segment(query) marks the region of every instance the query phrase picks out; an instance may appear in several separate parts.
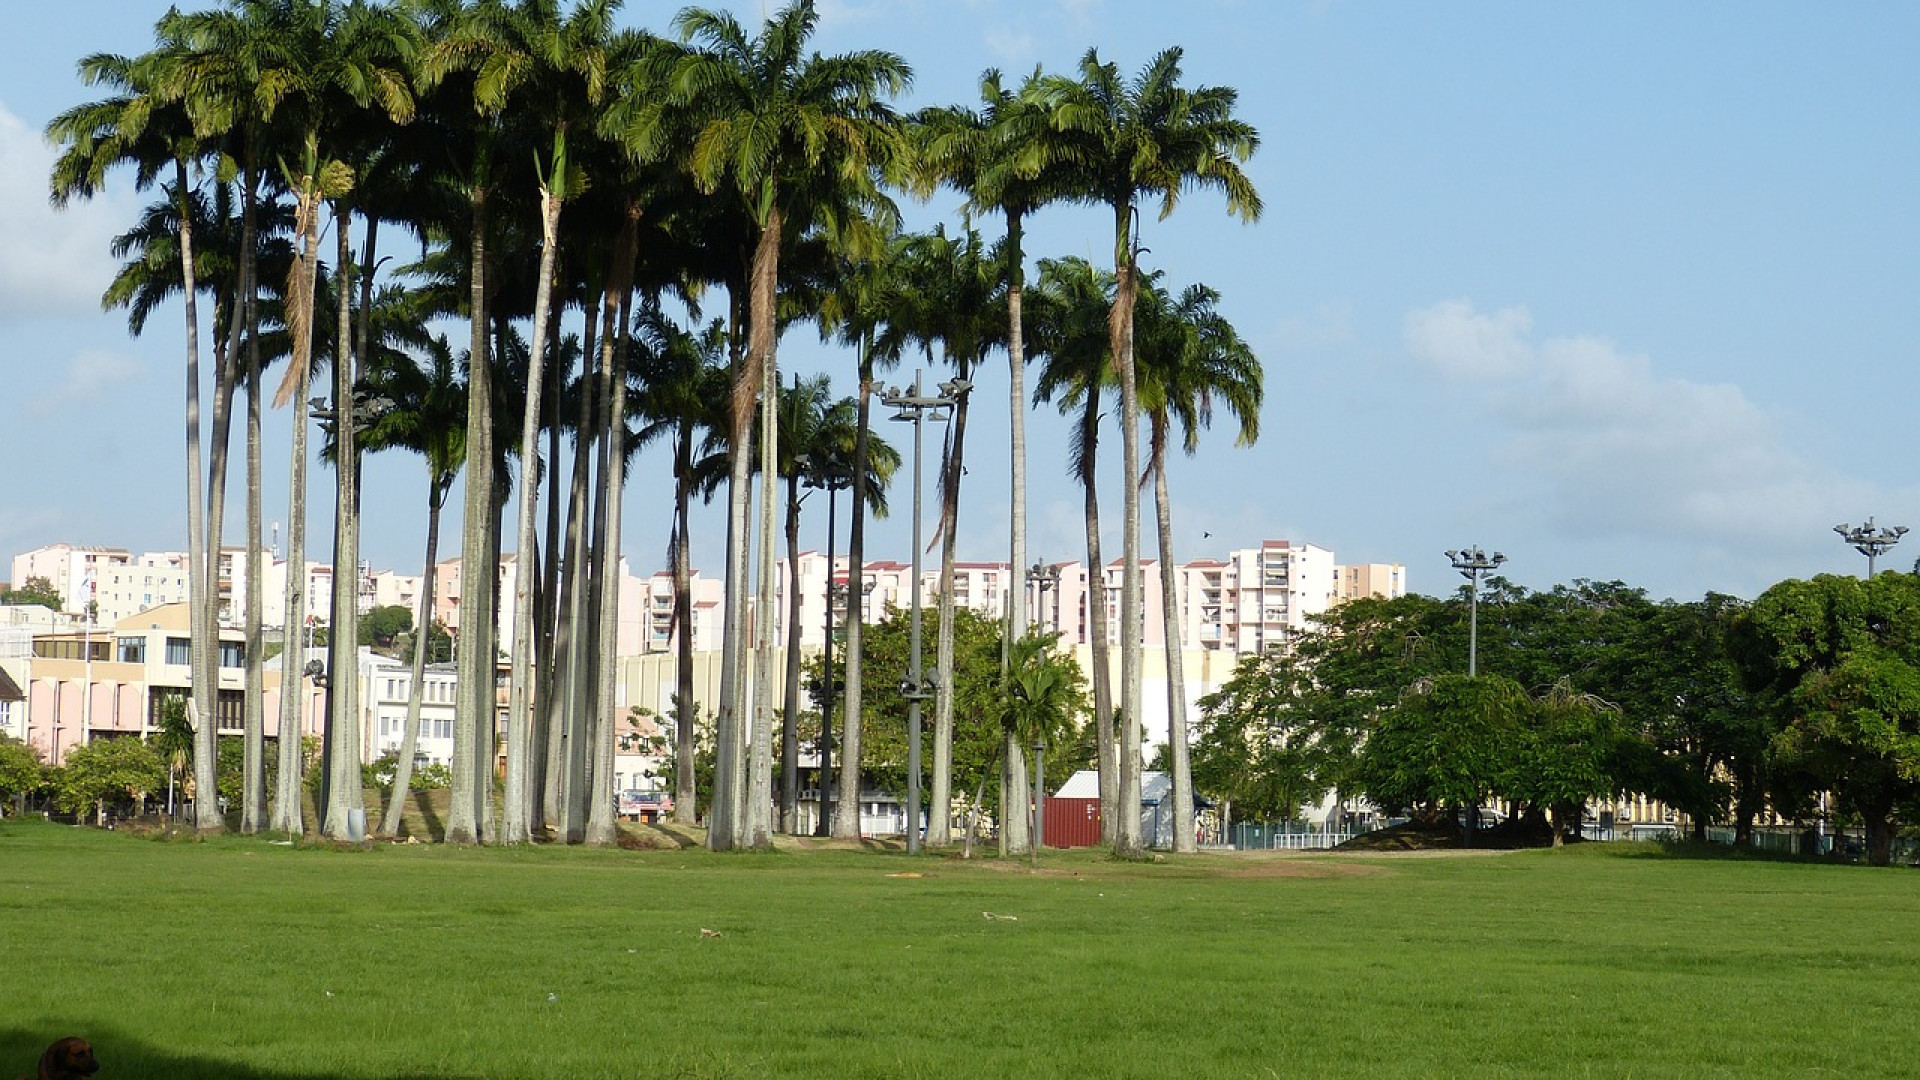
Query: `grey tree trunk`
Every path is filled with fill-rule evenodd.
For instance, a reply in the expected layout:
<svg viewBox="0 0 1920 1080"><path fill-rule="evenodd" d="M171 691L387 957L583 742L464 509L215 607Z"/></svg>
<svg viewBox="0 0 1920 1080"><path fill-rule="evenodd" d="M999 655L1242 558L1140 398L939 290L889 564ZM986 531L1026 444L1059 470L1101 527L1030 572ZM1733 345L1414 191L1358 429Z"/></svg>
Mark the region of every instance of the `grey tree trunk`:
<svg viewBox="0 0 1920 1080"><path fill-rule="evenodd" d="M1028 854L1032 849L1030 818L1031 793L1027 770L1025 749L1020 745L1017 734L1009 731L1004 734L1002 751L1000 755L1001 769L1000 839L999 852L1003 855Z"/></svg>
<svg viewBox="0 0 1920 1080"><path fill-rule="evenodd" d="M1143 852L1141 811L1141 703L1142 671L1139 490L1139 409L1132 335L1133 306L1137 283L1132 258L1122 256L1114 316L1111 322L1120 387L1122 439L1123 547L1119 641L1121 649L1121 722L1119 736L1119 820L1114 840L1114 852L1121 857L1137 857Z"/></svg>
<svg viewBox="0 0 1920 1080"><path fill-rule="evenodd" d="M840 776L831 835L838 839L857 840L861 835L860 803L861 773L863 643L865 610L864 538L868 497L868 464L873 384L872 342L870 333L861 344L855 449L851 493L852 505L849 538L849 582L845 631L846 667L840 748Z"/></svg>
<svg viewBox="0 0 1920 1080"><path fill-rule="evenodd" d="M693 640L689 523L693 429L689 423L681 423L676 461L675 510L675 537L672 554L676 664L676 690L674 701L675 737L675 785L673 819L676 824L692 825L697 817L696 763L698 710L694 701Z"/></svg>
<svg viewBox="0 0 1920 1080"><path fill-rule="evenodd" d="M1083 599L1087 606L1092 669L1090 673L1094 702L1102 844L1111 847L1118 818L1119 788L1117 747L1113 723L1113 703L1104 568L1100 535L1100 521L1095 469L1098 438L1099 390L1097 381L1088 388L1081 421L1083 446L1081 481L1087 542L1087 581Z"/></svg>
<svg viewBox="0 0 1920 1080"><path fill-rule="evenodd" d="M406 719L392 788L379 830L381 835L395 838L399 835L412 779L414 758L417 750L421 718L426 660L431 642L431 621L436 592L436 565L441 512L451 479L433 475L433 463L429 460L430 477L423 591L421 600L422 620L415 633Z"/></svg>
<svg viewBox="0 0 1920 1080"><path fill-rule="evenodd" d="M217 832L225 827L217 802L215 684L206 673L215 670L204 662L208 655L217 656L217 629L207 614L214 561L209 556L209 538L202 500L202 461L200 422L199 327L191 216L185 201L191 192L185 159L176 159L176 183L180 199L178 235L183 275L183 300L186 328L186 421L188 492L190 621L194 737L195 829Z"/></svg>
<svg viewBox="0 0 1920 1080"><path fill-rule="evenodd" d="M330 782L321 835L337 840L351 839L357 820L364 825L364 798L358 656L358 451L354 395L355 365L352 347L349 216L345 204L335 204L335 226L337 250L337 327L334 388L337 494L332 609L329 642L330 694L328 754Z"/></svg>
<svg viewBox="0 0 1920 1080"><path fill-rule="evenodd" d="M621 240L616 246L616 264L609 276L608 306L618 305L617 326L605 327L600 348L613 375L610 388L607 425L608 467L602 488L608 511L598 570L599 604L596 622L596 677L592 725L590 802L586 826L586 842L602 846L617 844L618 833L614 783L615 750L618 735L617 698L621 531L626 459L626 372L632 267L636 254L639 206L630 200Z"/></svg>
<svg viewBox="0 0 1920 1080"><path fill-rule="evenodd" d="M262 482L261 448L262 366L258 337L257 290L255 279L253 183L250 172L246 180L242 214L240 271L246 328L248 380L247 393L247 513L245 630L247 673L243 708L242 833L256 834L270 825L266 780L264 682L265 659L262 638L264 574L261 492Z"/></svg>
<svg viewBox="0 0 1920 1080"><path fill-rule="evenodd" d="M729 419L729 470L725 584L726 608L722 638L721 704L716 721L716 768L708 825L708 846L715 850L731 850L739 846L745 799L746 658L749 577L746 557L751 538L748 511L752 495L751 440L753 409L758 393L758 371L739 344L744 323L743 296L731 294L733 370Z"/></svg>
<svg viewBox="0 0 1920 1080"><path fill-rule="evenodd" d="M308 612L305 546L307 512L308 416L311 375L313 310L318 258L318 197L311 187L302 194L296 219L302 242L302 256L294 271L299 280L286 290L293 305L292 373L295 380L291 461L287 570L284 632L293 635L283 649L278 747L279 771L272 823L275 832L304 833L302 772L305 764L302 743L305 726L305 631Z"/></svg>
<svg viewBox="0 0 1920 1080"><path fill-rule="evenodd" d="M776 553L774 534L777 511L778 381L775 348L775 301L780 214L777 206L770 211L755 260L749 354L760 358L760 483L756 526L758 590L754 616L755 642L752 736L743 841L749 847L766 848L772 844L772 699L777 618L774 597Z"/></svg>
<svg viewBox="0 0 1920 1080"><path fill-rule="evenodd" d="M1010 208L1007 215L1008 301L1009 329L1008 340L1011 459L1010 500L1010 579L1008 588L1007 631L1003 640L1003 661L1012 645L1026 636L1028 625L1025 573L1027 554L1027 491L1025 417L1028 408L1024 380L1025 357L1022 318L1024 271L1022 248L1022 214Z"/></svg>
<svg viewBox="0 0 1920 1080"><path fill-rule="evenodd" d="M799 474L797 468L787 479L785 530L788 558L784 700L781 728L781 777L778 826L780 832L790 834L798 832L799 769L797 724L801 689L801 595L799 587L799 535L801 499ZM831 602L831 566L829 566L827 600Z"/></svg>
<svg viewBox="0 0 1920 1080"><path fill-rule="evenodd" d="M539 565L533 557L541 471L539 452L541 411L555 260L563 201L546 183L540 189L542 239L527 376L527 394L521 436L521 477L517 518L515 587L506 771L500 842L508 845L531 842L534 793L530 788L533 690L532 683Z"/></svg>
<svg viewBox="0 0 1920 1080"><path fill-rule="evenodd" d="M472 844L481 840L482 812L491 783L491 737L494 709L494 663L487 623L492 616L489 585L495 573L489 536L493 482L490 366L487 303L487 197L484 185L472 188L469 378L463 506L457 659L458 679L450 808L445 836L447 843Z"/></svg>
<svg viewBox="0 0 1920 1080"><path fill-rule="evenodd" d="M600 381L596 376L597 352L582 354L582 381L564 542L566 572L560 579L553 658L554 684L547 696L546 782L543 787L544 815L559 839L565 840L564 807L567 795L567 751L571 733L568 726L584 700L588 670L581 637L587 624L586 589L590 578L578 570L588 565L589 523L593 471L599 440L595 433Z"/></svg>
<svg viewBox="0 0 1920 1080"><path fill-rule="evenodd" d="M1184 673L1180 584L1172 543L1171 509L1166 470L1166 420L1162 414L1152 417L1151 471L1153 478L1158 539L1169 705L1168 745L1171 768L1171 797L1174 803L1172 848L1178 853L1194 853L1197 849Z"/></svg>

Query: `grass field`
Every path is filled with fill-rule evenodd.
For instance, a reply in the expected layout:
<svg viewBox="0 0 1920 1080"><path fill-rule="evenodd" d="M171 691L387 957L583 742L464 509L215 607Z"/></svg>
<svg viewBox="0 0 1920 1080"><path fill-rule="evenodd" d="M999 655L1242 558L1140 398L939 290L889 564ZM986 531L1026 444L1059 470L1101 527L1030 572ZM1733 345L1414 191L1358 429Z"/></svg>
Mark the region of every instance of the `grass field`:
<svg viewBox="0 0 1920 1080"><path fill-rule="evenodd" d="M1884 1077L1920 1075L1920 876L1909 870L1690 857L1628 844L1503 854L1364 856L1211 855L1151 864L1113 863L1090 853L1050 853L1040 866L832 848L722 857L701 851L469 850L417 844L358 851L284 847L257 840L165 841L36 823L0 822L0 1078L26 1071L51 1038L77 1032L95 1041L102 1078L563 1078L1230 1077Z"/></svg>

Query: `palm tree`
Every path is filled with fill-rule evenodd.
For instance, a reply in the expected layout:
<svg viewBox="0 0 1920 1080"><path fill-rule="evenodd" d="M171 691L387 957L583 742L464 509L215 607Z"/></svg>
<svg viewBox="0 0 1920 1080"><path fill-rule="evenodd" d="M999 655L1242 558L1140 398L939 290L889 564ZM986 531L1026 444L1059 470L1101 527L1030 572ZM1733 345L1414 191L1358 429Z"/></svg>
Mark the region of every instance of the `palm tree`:
<svg viewBox="0 0 1920 1080"><path fill-rule="evenodd" d="M799 643L802 635L799 548L801 509L807 493L802 484L809 478L829 475L831 458L851 458L855 419L852 401L836 402L831 395L831 379L823 374L803 380L796 373L791 387L782 389L779 420L778 477L785 480L785 536L787 547L784 696L780 743L781 785L777 806L777 830L784 833L795 832L798 812L798 718L801 666Z"/></svg>
<svg viewBox="0 0 1920 1080"><path fill-rule="evenodd" d="M668 549L673 580L676 659L674 820L682 824L694 824L696 809L695 770L697 705L694 700L690 514L692 498L699 484L697 442L704 434L710 441L725 431L726 413L715 405L724 400L726 337L723 321L714 319L695 335L671 326L662 317L658 329L664 346L643 352L642 389L635 404L644 424L629 443L636 448L659 439L671 439L675 503Z"/></svg>
<svg viewBox="0 0 1920 1080"><path fill-rule="evenodd" d="M1023 330L1024 258L1024 222L1029 215L1066 195L1066 140L1051 124L1049 111L1040 94L1041 74L1037 67L1016 91L1007 90L997 69L984 71L980 81L981 108L946 107L924 110L916 116L924 183L945 181L966 194L971 211L1003 213L1007 222L1004 254L1012 453L1010 535L1010 565L1017 576L1026 564L1026 413L1030 407L1025 388L1026 353ZM1006 643L1011 644L1027 635L1026 591L1017 583L1008 592Z"/></svg>
<svg viewBox="0 0 1920 1080"><path fill-rule="evenodd" d="M458 471L464 443L465 387L459 376L451 347L444 337L435 337L422 365L404 354L382 352L367 377L371 391L391 404L361 435L363 448L373 451L400 447L422 455L428 470L427 529L419 623L416 627L405 726L392 791L379 828L381 835L397 836L411 780L420 724L428 636L434 611L440 514Z"/></svg>
<svg viewBox="0 0 1920 1080"><path fill-rule="evenodd" d="M506 780L500 841L510 844L530 841L533 793L529 783L536 577L531 559L535 546L535 510L538 504L540 419L561 216L565 202L585 182L570 156L569 131L586 120L605 98L611 49L613 0L588 0L563 19L556 0L521 0L484 34L471 38L480 70L475 99L478 109L498 116L514 105L530 109L553 140L539 177L540 249L520 445L521 477L515 549L522 564L516 576Z"/></svg>
<svg viewBox="0 0 1920 1080"><path fill-rule="evenodd" d="M107 173L124 164L134 167L136 188L144 190L170 168L174 179L170 191L179 208L176 218L186 335L186 425L188 488L188 551L190 595L203 600L210 596L210 551L218 547L218 537L209 538L202 500L198 293L192 213L187 204L195 188L189 175L205 150L187 110L163 86L167 68L185 50L168 17L156 25L157 46L138 58L96 53L80 61L80 76L89 86L106 86L110 96L65 111L48 124L47 136L63 146L49 181L54 204L62 207L76 197L90 198L103 188ZM190 606L196 748L194 774L196 792L210 793L217 788L214 662L217 657L214 634L204 601ZM204 832L225 828L216 798L196 798L195 826Z"/></svg>
<svg viewBox="0 0 1920 1080"><path fill-rule="evenodd" d="M1138 261L1137 205L1141 196L1160 197L1162 221L1169 216L1188 187L1210 187L1224 192L1229 211L1249 221L1258 218L1261 200L1240 166L1259 146L1256 129L1233 116L1238 93L1229 87L1181 87L1180 48L1160 52L1132 82L1123 82L1115 64L1100 62L1095 49L1084 54L1078 81L1059 77L1046 81L1055 127L1073 136L1072 156L1080 183L1078 198L1107 206L1114 215L1116 289L1109 322L1121 407L1123 474L1121 649L1120 818L1114 839L1116 853L1131 857L1141 852L1140 805L1141 588L1139 566L1139 405L1132 332Z"/></svg>
<svg viewBox="0 0 1920 1080"><path fill-rule="evenodd" d="M803 51L818 21L812 0L796 0L770 17L758 35L750 39L732 15L696 8L684 9L674 21L683 41L701 44L680 54L673 69L671 93L703 115L690 157L691 172L704 191L726 190L748 208L759 231L749 270L746 362L737 373L729 437L734 456L730 499L729 588L743 591L748 536L746 506L752 488L746 455L756 394L760 401L763 429L761 474L769 480L776 473L771 457L777 444L776 298L781 250L790 224L807 224L823 210L822 195L843 201L851 193L871 203L882 200L873 181L903 158L897 119L885 100L903 91L911 78L907 64L894 54L872 51L810 57ZM770 779L770 718L764 709L772 631L761 621L762 706L752 725L751 795L736 772L745 746L741 710L723 707L718 742L722 762L708 843L719 849L770 843ZM758 521L762 612L771 609L773 499L763 490ZM744 614L736 601L729 624Z"/></svg>
<svg viewBox="0 0 1920 1080"><path fill-rule="evenodd" d="M1166 463L1171 427L1177 420L1184 433L1183 447L1190 456L1197 449L1199 432L1210 425L1215 402L1222 404L1238 423L1236 446L1250 446L1258 437L1263 378L1259 360L1218 309L1219 293L1203 285L1190 285L1176 301L1158 287L1154 276L1144 281L1137 310L1140 389L1149 424L1149 472L1154 488L1169 697L1168 737L1174 806L1174 849L1191 853L1196 847L1182 649L1179 577L1172 545L1171 507Z"/></svg>
<svg viewBox="0 0 1920 1080"><path fill-rule="evenodd" d="M445 838L450 843L477 843L491 834L491 781L494 753L495 652L492 598L497 537L492 528L495 490L493 420L494 399L491 303L495 290L490 274L496 258L491 246L497 148L504 127L497 111L488 111L481 83L486 66L475 58L489 54L502 40L500 5L493 0L471 5L462 0L421 0L414 9L427 43L420 56L416 78L432 116L432 126L447 154L445 176L467 194L467 257L464 263L469 330L468 383L459 611L458 687L450 806Z"/></svg>
<svg viewBox="0 0 1920 1080"><path fill-rule="evenodd" d="M1102 556L1096 470L1102 398L1113 382L1108 325L1113 280L1080 258L1042 260L1031 320L1035 349L1047 357L1035 389L1036 400L1058 400L1062 414L1078 409L1078 421L1071 435L1070 469L1082 487L1089 577L1084 591L1092 664L1092 678L1103 842L1112 844L1119 815L1118 745L1115 734L1104 560Z"/></svg>
<svg viewBox="0 0 1920 1080"><path fill-rule="evenodd" d="M817 305L822 336L837 335L841 342L855 347L857 354L856 433L851 490L852 513L848 552L850 570L847 607L843 722L839 790L854 796L840 798L832 825L832 836L842 839L860 838L858 800L861 778L864 616L866 609L864 564L865 510L878 494L870 481L873 450L880 444L871 434L871 407L877 366L897 364L902 342L899 334L881 334L894 285L892 265L906 241L897 238L881 257L858 259L842 256L835 261L835 271Z"/></svg>

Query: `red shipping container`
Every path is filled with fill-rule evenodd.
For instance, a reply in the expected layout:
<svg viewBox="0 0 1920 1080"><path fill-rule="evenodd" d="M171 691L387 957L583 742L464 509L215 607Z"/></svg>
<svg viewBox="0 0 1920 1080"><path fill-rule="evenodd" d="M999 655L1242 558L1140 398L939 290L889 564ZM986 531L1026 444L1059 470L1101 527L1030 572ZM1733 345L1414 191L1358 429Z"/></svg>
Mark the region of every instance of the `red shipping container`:
<svg viewBox="0 0 1920 1080"><path fill-rule="evenodd" d="M1045 846L1062 848L1099 846L1101 833L1101 818L1098 798L1051 797L1045 802L1043 842Z"/></svg>

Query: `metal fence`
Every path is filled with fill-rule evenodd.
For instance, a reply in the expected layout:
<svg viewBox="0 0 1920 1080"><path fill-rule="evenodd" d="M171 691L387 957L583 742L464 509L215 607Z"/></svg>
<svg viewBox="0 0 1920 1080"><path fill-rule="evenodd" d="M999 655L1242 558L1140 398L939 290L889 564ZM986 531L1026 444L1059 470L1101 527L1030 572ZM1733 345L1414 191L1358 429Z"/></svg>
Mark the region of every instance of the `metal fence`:
<svg viewBox="0 0 1920 1080"><path fill-rule="evenodd" d="M1226 845L1238 850L1325 850L1333 848L1357 835L1354 831L1322 828L1303 823L1236 823L1229 826L1225 839Z"/></svg>

